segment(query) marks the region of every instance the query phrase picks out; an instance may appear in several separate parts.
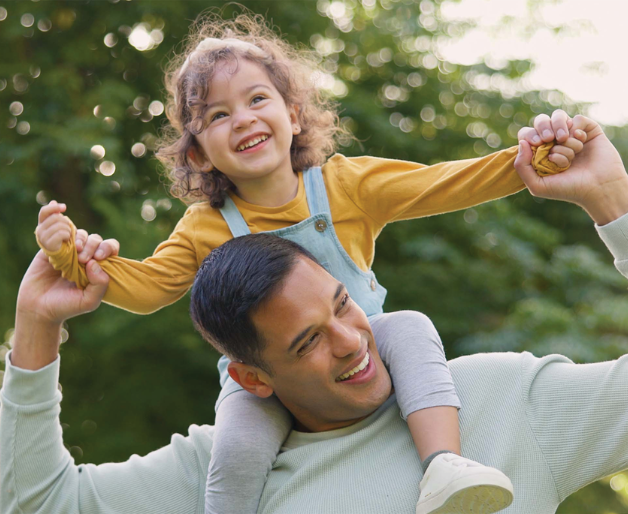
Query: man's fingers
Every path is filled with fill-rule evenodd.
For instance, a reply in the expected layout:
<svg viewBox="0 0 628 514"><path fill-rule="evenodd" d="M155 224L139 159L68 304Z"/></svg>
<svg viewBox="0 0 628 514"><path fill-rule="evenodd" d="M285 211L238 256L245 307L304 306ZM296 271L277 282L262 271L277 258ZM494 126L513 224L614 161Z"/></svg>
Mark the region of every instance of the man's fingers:
<svg viewBox="0 0 628 514"><path fill-rule="evenodd" d="M53 200L50 203L40 209L38 217L38 223L41 224L52 214L63 212L67 209L65 204L61 204Z"/></svg>
<svg viewBox="0 0 628 514"><path fill-rule="evenodd" d="M86 266L86 273L89 283L83 292L83 301L81 307L86 311L93 311L98 307L102 300L108 287L109 277L95 260L90 260Z"/></svg>
<svg viewBox="0 0 628 514"><path fill-rule="evenodd" d="M584 133L586 136L586 142L604 133L598 123L582 115L576 115L573 119L573 125L570 131L571 135L581 140Z"/></svg>
<svg viewBox="0 0 628 514"><path fill-rule="evenodd" d="M120 245L118 241L114 239L109 239L102 242L98 247L94 255L95 259L99 260L103 260L109 257L118 255L119 251Z"/></svg>
<svg viewBox="0 0 628 514"><path fill-rule="evenodd" d="M83 263L87 263L91 259L92 259L96 250L103 240L101 236L97 234L90 234L88 237L83 249L78 256L79 262Z"/></svg>
<svg viewBox="0 0 628 514"><path fill-rule="evenodd" d="M551 124L551 120L549 116L545 114L539 114L534 120L534 127L537 132L541 138L543 142L549 142L555 139L555 136Z"/></svg>
<svg viewBox="0 0 628 514"><path fill-rule="evenodd" d="M552 114L551 119L551 127L556 139L560 143L566 141L569 136L569 128L567 122L569 118L568 114L564 111L560 109L556 109Z"/></svg>
<svg viewBox="0 0 628 514"><path fill-rule="evenodd" d="M531 127L522 127L518 132L518 140L526 140L530 145L535 146L540 146L543 142L539 136L536 129Z"/></svg>
<svg viewBox="0 0 628 514"><path fill-rule="evenodd" d="M87 242L88 235L87 231L83 229L79 229L76 231L75 240L75 244L76 248L79 253L83 250L86 240Z"/></svg>

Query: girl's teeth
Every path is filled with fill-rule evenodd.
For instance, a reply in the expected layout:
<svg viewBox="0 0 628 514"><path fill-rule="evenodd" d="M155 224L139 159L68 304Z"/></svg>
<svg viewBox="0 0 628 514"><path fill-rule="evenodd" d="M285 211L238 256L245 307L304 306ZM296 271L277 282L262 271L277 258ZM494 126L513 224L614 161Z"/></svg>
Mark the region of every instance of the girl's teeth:
<svg viewBox="0 0 628 514"><path fill-rule="evenodd" d="M242 151L259 143L268 139L268 136L261 136L250 141L245 144L239 146L237 150Z"/></svg>

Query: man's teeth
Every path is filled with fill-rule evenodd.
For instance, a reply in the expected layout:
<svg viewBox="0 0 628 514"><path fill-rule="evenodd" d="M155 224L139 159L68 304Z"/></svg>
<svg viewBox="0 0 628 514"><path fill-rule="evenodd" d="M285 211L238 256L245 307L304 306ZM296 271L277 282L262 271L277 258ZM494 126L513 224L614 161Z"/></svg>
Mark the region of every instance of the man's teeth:
<svg viewBox="0 0 628 514"><path fill-rule="evenodd" d="M370 357L369 356L369 352L367 351L363 360L360 364L348 372L342 375L337 378L337 381L342 381L347 379L351 376L366 368L369 362Z"/></svg>
<svg viewBox="0 0 628 514"><path fill-rule="evenodd" d="M264 135L257 137L237 147L237 151L242 151L259 143L268 139L269 136L265 135Z"/></svg>

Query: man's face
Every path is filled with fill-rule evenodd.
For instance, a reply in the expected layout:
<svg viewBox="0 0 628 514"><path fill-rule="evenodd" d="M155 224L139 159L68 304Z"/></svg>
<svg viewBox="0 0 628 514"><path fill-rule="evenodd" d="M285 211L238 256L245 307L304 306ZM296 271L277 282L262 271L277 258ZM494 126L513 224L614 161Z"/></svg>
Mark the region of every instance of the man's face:
<svg viewBox="0 0 628 514"><path fill-rule="evenodd" d="M345 287L322 268L307 258L300 258L280 289L251 318L267 345L262 356L272 369L272 376L264 374L265 380L281 401L296 418L300 428L312 431L326 431L350 425L371 414L388 398L391 392L391 379L379 356L368 320L364 312L349 296Z"/></svg>

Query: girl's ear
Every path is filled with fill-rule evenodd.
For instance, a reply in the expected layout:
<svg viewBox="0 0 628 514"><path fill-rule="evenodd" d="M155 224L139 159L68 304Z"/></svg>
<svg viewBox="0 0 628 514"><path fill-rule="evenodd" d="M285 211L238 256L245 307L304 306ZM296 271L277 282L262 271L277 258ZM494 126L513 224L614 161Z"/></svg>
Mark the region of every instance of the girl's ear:
<svg viewBox="0 0 628 514"><path fill-rule="evenodd" d="M268 375L257 367L237 362L230 362L228 366L228 372L232 379L249 392L261 398L266 398L272 395L274 391L269 384Z"/></svg>
<svg viewBox="0 0 628 514"><path fill-rule="evenodd" d="M211 162L205 155L203 151L192 146L188 149L187 154L188 159L192 161L202 172L210 172L214 168Z"/></svg>
<svg viewBox="0 0 628 514"><path fill-rule="evenodd" d="M299 106L297 105L292 105L289 109L290 120L291 122L293 135L297 135L301 132L301 128L298 120Z"/></svg>

